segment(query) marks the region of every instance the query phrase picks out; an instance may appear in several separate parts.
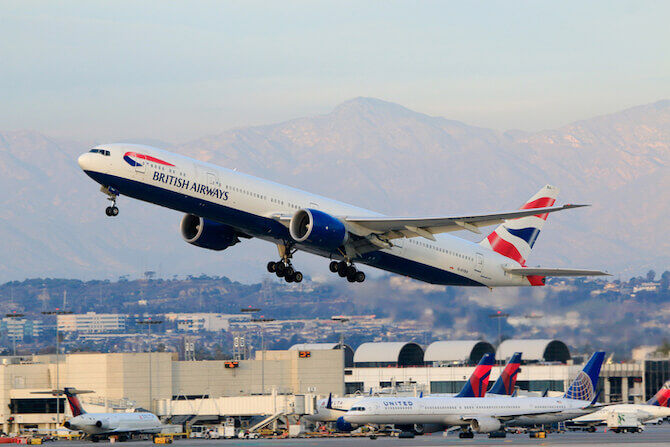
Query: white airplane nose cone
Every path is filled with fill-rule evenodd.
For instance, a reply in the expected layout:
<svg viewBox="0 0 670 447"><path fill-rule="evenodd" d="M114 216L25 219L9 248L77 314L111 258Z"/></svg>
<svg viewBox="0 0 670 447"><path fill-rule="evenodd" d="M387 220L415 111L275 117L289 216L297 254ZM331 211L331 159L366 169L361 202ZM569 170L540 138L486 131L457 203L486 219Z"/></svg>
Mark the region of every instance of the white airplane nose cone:
<svg viewBox="0 0 670 447"><path fill-rule="evenodd" d="M91 161L91 154L89 153L85 153L81 155L80 155L78 159L78 163L81 169L85 171L90 170L92 165Z"/></svg>

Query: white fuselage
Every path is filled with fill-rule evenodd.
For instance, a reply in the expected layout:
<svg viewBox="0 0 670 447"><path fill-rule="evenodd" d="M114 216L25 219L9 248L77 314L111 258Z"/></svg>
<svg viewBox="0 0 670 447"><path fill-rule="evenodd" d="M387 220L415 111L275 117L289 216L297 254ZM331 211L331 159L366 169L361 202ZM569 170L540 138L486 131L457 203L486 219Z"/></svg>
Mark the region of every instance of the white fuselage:
<svg viewBox="0 0 670 447"><path fill-rule="evenodd" d="M560 398L537 397L521 398L499 397L483 398L429 397L419 398L370 398L359 401L344 417L345 421L355 425L374 424L441 424L447 426L467 426L473 418L502 418L506 424L514 426L548 424L567 420L587 413L588 401Z"/></svg>
<svg viewBox="0 0 670 447"><path fill-rule="evenodd" d="M99 435L115 433L159 433L162 428L162 424L154 414L145 412L141 413L86 413L72 418L68 420L68 428L72 430L78 430L90 435Z"/></svg>
<svg viewBox="0 0 670 447"><path fill-rule="evenodd" d="M572 422L585 425L594 425L605 422L609 414L618 413L635 414L637 419L641 422L646 422L661 418L670 417L670 408L653 405L643 404L616 404L601 409L593 413L575 418Z"/></svg>
<svg viewBox="0 0 670 447"><path fill-rule="evenodd" d="M305 415L304 418L311 421L318 422L335 422L338 418L342 416L357 402L365 398L365 396L357 396L355 397L350 397L332 398L331 404L331 408L327 408L328 399L321 399L317 400L314 414Z"/></svg>
<svg viewBox="0 0 670 447"><path fill-rule="evenodd" d="M347 216L366 217L380 214L300 190L169 152L144 146L116 144L98 146L110 154L86 153L79 158L79 164L88 175L104 186L111 187L121 194L186 213L190 213L226 224L245 234L275 243L281 244L290 239L287 227L273 217L284 215L292 215L302 208L318 209L333 216ZM519 263L475 243L446 234L436 236L436 242L423 238L395 239L392 247L368 253L355 261L434 284L481 286L519 286L530 285L527 278L506 273L504 268L520 267ZM130 151L140 151L174 166L168 166L142 159L142 166L131 166L123 157ZM338 254L321 250L315 246L296 244L297 249L338 260Z"/></svg>

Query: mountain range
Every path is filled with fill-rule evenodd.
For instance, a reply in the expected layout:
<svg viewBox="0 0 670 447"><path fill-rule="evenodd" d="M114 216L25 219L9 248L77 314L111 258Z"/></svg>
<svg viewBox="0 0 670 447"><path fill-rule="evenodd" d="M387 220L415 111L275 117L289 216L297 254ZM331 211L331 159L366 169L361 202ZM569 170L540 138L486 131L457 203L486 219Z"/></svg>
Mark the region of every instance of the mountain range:
<svg viewBox="0 0 670 447"><path fill-rule="evenodd" d="M661 271L670 267L670 243L665 235L670 214L670 100L665 100L539 132L491 130L417 112L375 98L356 98L341 104L328 114L295 119L277 124L234 129L181 144L163 145L166 149L392 215L447 215L515 209L547 182L561 187L560 203L589 203L592 207L552 214L527 264L534 265L606 269L616 277L626 278L653 269ZM110 278L152 270L163 276L194 273L221 274L244 281L256 280L265 275L265 261L278 257L272 245L248 240L219 254L199 249L181 241L178 228L180 214L121 197L119 217L111 219L104 216L105 198L77 166L76 157L91 146L90 142L58 140L34 131L0 131L0 232L5 256L0 257L0 280L40 277ZM302 270L316 279L327 277L327 261L303 254L295 259Z"/></svg>

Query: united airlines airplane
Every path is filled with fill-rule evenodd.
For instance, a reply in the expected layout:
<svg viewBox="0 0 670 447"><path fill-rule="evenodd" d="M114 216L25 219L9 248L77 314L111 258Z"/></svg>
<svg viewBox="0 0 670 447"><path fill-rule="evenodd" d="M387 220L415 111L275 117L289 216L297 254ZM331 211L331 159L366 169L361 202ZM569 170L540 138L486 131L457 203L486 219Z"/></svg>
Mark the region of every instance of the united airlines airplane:
<svg viewBox="0 0 670 447"><path fill-rule="evenodd" d="M112 203L105 211L109 217L118 216L117 198L126 196L186 213L181 222L181 233L186 242L209 250L223 250L238 243L242 239L255 237L277 244L280 260L267 263L267 270L290 282L301 282L304 276L292 266L292 256L298 249L330 259L330 270L351 282L364 282L365 274L356 268L356 262L434 284L472 286L541 286L546 276L582 276L607 274L599 271L551 268L527 268L525 263L549 213L585 205L553 206L559 189L546 185L517 211L451 217L391 217L173 153L141 145L110 144L98 146L80 156L78 162L83 171L99 184ZM500 225L478 244L448 235L436 239L436 235L463 230L480 233L480 226Z"/></svg>
<svg viewBox="0 0 670 447"><path fill-rule="evenodd" d="M414 426L417 432L427 432L427 426L431 426L431 431L443 430L449 427L462 427L461 437L473 438L473 432L488 433L500 431L506 426L526 426L547 425L575 418L599 410L595 403L598 395L596 391L601 367L604 357L604 352L600 351L594 354L570 385L562 398L540 397L514 398L505 397L477 398L442 397L406 398L387 398L371 397L359 400L337 423L341 425L348 424L349 428L367 424L392 424L403 427Z"/></svg>

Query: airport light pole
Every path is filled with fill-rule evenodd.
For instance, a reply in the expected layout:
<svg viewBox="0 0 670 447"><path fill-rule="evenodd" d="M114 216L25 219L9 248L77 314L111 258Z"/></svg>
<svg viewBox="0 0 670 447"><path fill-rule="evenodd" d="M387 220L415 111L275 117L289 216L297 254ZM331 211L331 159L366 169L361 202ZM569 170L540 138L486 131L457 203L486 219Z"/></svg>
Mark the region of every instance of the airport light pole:
<svg viewBox="0 0 670 447"><path fill-rule="evenodd" d="M341 323L342 323L342 329L340 333L340 339L339 343L340 345L340 349L345 350L344 345L344 327L345 323L349 322L351 320L349 318L341 316L332 316L330 320L337 321Z"/></svg>
<svg viewBox="0 0 670 447"><path fill-rule="evenodd" d="M502 342L501 327L501 323L503 318L507 318L511 315L508 313L504 313L500 310L493 314L489 314L489 318L496 318L498 321L498 348Z"/></svg>
<svg viewBox="0 0 670 447"><path fill-rule="evenodd" d="M23 314L14 312L12 313L5 314L6 319L7 318L21 318L25 316L25 314ZM16 340L17 336L15 333L12 335L13 347L13 355L16 356Z"/></svg>
<svg viewBox="0 0 670 447"><path fill-rule="evenodd" d="M274 321L276 320L272 318L266 318L261 316L258 318L251 318L251 322L259 323L260 330L261 336L261 392L264 396L265 393L264 378L265 347L264 340L264 323ZM239 310L243 313L248 313L253 314L261 311L261 308L255 308L250 305L250 306Z"/></svg>
<svg viewBox="0 0 670 447"><path fill-rule="evenodd" d="M60 334L58 320L58 316L72 314L72 311L65 310L58 308L52 311L46 311L40 312L44 315L51 315L56 316L56 387L57 415L56 426L58 427L60 424L60 395L59 374L60 352Z"/></svg>
<svg viewBox="0 0 670 447"><path fill-rule="evenodd" d="M146 325L148 329L149 368L149 411L153 413L153 397L152 374L152 353L153 351L151 343L151 326L161 324L164 322L161 320L155 320L150 317L146 318L148 319L137 321L137 324Z"/></svg>

